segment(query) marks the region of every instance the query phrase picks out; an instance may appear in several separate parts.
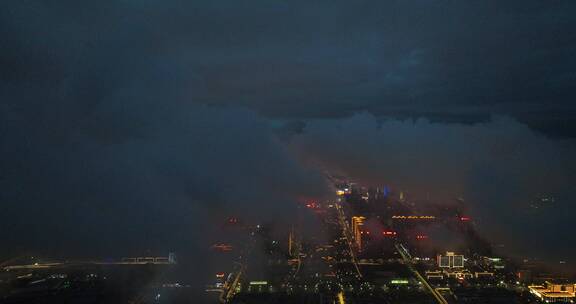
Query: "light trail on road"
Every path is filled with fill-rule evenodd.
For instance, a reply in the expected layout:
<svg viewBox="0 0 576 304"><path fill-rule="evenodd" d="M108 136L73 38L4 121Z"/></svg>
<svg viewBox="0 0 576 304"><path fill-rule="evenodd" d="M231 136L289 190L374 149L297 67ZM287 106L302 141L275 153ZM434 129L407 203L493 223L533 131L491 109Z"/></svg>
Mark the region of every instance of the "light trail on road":
<svg viewBox="0 0 576 304"><path fill-rule="evenodd" d="M345 300L344 296L343 291L341 291L337 294L338 302L340 304L345 304Z"/></svg>
<svg viewBox="0 0 576 304"><path fill-rule="evenodd" d="M439 294L436 290L432 288L422 275L413 267L411 259L409 258L409 254L406 250L404 246L400 244L395 244L395 247L402 257L404 261L410 270L415 274L418 279L429 291L440 304L448 304L448 303L441 294Z"/></svg>
<svg viewBox="0 0 576 304"><path fill-rule="evenodd" d="M362 278L362 274L359 268L357 259L352 246L352 242L350 232L349 230L345 219L345 215L340 205L339 204L335 204L336 208L338 211L338 218L348 245L353 264L360 278Z"/></svg>

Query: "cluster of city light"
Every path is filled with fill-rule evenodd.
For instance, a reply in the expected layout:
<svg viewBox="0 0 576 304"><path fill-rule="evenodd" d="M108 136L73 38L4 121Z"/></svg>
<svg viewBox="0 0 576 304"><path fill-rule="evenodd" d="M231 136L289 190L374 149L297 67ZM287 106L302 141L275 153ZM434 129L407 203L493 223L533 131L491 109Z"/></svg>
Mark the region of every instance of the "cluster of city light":
<svg viewBox="0 0 576 304"><path fill-rule="evenodd" d="M351 189L349 188L344 188L342 189L338 189L336 190L336 194L339 196L343 196L347 194L350 194L351 193Z"/></svg>
<svg viewBox="0 0 576 304"><path fill-rule="evenodd" d="M338 215L337 219L343 235L338 234L339 238L334 240L334 244L315 247L316 255L329 264L340 262L351 262L356 268L357 274L349 268L344 272L331 272L320 275L317 272L316 277L335 278L339 280L354 275L358 278L362 278L362 274L358 265L383 265L387 263L383 258L377 259L357 259L356 255L361 255L365 249L367 242L374 240L370 235L371 231L378 241L391 242L396 249L395 254L400 254L405 264L416 275L412 280L405 277L393 277L386 282L390 287L417 284L428 289L440 304L448 303L440 291L450 291L449 284L442 288L437 285L430 286L427 279L442 280L457 279L459 284L468 279L486 279L492 284L494 277L501 278L492 269L505 266L491 265L489 269L474 267L477 261L465 259L464 255L451 252L436 255L435 267L431 270L425 270L433 265L434 258L426 257L413 257L402 242L419 243L415 248L423 246L429 238L425 231L417 231L410 233L406 233L394 230L394 225L386 226L381 229L369 231L367 225L369 216L351 215L347 217L343 208L346 196L351 193L351 189L337 187L336 194L338 195L337 202L326 202L309 200L303 201L301 205L318 213L331 210L325 208L336 208L335 212L325 212L331 216ZM528 286L533 294L544 300L573 297L576 285L569 284L550 286ZM415 223L436 223L435 219L445 219L443 215L436 216L427 214L423 212L400 211L395 215L389 215L388 219ZM290 257L287 264L292 265L296 275L307 255L300 252L300 243L294 243L293 227L288 238L288 250ZM247 287L248 291L267 292L275 292L271 281L249 281ZM464 227L472 223L472 218L458 213L445 218ZM346 301L344 297L344 287L340 285L342 291L331 295L336 297L333 302L342 304ZM231 250L232 246L225 244L216 244L211 247L223 251ZM312 285L303 284L303 288L308 293L310 289L319 292L318 284L312 289ZM215 277L224 283L225 273L217 273ZM349 254L342 257L332 257L333 253L346 253L349 248ZM482 257L493 263L500 262L501 258L494 258ZM282 285L281 289L287 286L292 294L294 286L290 285ZM234 286L238 293L240 286L246 286L245 282ZM353 286L349 285L346 290L354 291ZM421 270L414 266L426 266ZM232 273L225 283L229 284ZM332 220L326 223L337 225ZM503 285L505 281L500 281L499 287ZM389 258L388 263L396 259ZM295 285L298 290L302 285ZM401 192L401 200L405 199ZM236 219L228 221L236 223ZM358 194L364 194L359 189ZM367 200L367 195L361 197ZM229 290L235 289L231 286ZM379 220L383 219L378 215Z"/></svg>
<svg viewBox="0 0 576 304"><path fill-rule="evenodd" d="M395 215L391 217L393 218L391 219L433 219L437 218L435 216L427 215Z"/></svg>
<svg viewBox="0 0 576 304"><path fill-rule="evenodd" d="M528 286L530 292L536 296L540 299L546 302L565 302L574 303L567 300L569 299L576 299L576 284L554 284L546 281L544 285L534 285Z"/></svg>

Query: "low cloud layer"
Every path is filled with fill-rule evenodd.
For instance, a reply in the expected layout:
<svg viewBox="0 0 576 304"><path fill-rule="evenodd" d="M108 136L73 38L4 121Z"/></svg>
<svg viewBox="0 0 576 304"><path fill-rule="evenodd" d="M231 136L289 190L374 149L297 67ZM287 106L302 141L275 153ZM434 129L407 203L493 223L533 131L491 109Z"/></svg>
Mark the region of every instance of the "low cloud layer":
<svg viewBox="0 0 576 304"><path fill-rule="evenodd" d="M469 125L433 123L426 120L380 120L369 114L358 114L348 119L310 121L301 132L293 137L290 144L294 151L309 163L345 174L367 184L378 185L388 184L398 191L406 191L412 199L439 202L453 202L458 198L464 198L469 205L481 231L496 243L504 243L510 252L525 256L542 256L550 258L569 259L574 253L574 247L563 245L576 241L570 232L574 229L571 212L575 207L573 199L576 194L573 185L576 176L576 162L573 158L576 148L574 140L552 140L511 118L495 117L488 122ZM555 200L553 205L535 210L530 206L542 196L552 196ZM532 246L535 240L542 245L539 249Z"/></svg>
<svg viewBox="0 0 576 304"><path fill-rule="evenodd" d="M19 108L18 115L2 122L3 130L12 130L3 134L1 194L2 208L0 223L2 241L12 249L37 250L47 248L57 254L87 253L97 251L103 254L122 254L130 249L176 250L184 244L193 243L205 237L211 227L218 227L227 215L259 220L284 216L294 208L294 202L305 196L314 197L325 193L326 185L320 175L300 166L276 140L266 121L245 109L215 109L198 106L174 108L158 99L145 106L146 94L138 98L122 99L121 111L116 108L117 100L99 104L91 113L66 112L58 127L43 124L30 128L32 108ZM47 115L57 115L51 110ZM83 114L83 119L74 119Z"/></svg>
<svg viewBox="0 0 576 304"><path fill-rule="evenodd" d="M248 2L198 1L15 1L0 3L0 239L9 254L27 250L61 254L93 254L150 249L179 250L179 246L202 247L203 229L229 213L266 218L285 217L299 198L323 196L327 187L316 164L371 183L388 183L416 195L448 200L461 195L472 205L488 234L508 236L519 245L550 232L571 242L569 214L573 214L571 183L574 179L574 142L549 139L511 118L489 118L495 113L509 114L546 133L575 136L574 93L575 1L523 1L506 2L436 1L252 1ZM536 213L523 213L525 204L541 193L556 195L556 207ZM472 125L435 123L424 120L380 120L383 115L402 117L436 117L435 121L480 122ZM304 120L278 132L276 120ZM292 138L288 146L278 139Z"/></svg>

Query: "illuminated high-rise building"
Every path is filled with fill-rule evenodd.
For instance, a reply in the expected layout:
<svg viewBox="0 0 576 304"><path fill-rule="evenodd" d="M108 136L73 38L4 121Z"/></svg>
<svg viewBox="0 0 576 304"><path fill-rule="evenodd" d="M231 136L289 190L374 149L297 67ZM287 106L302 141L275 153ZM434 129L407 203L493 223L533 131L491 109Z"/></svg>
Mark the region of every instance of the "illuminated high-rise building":
<svg viewBox="0 0 576 304"><path fill-rule="evenodd" d="M438 257L438 267L443 268L450 268L450 260L448 256L444 256L440 255Z"/></svg>
<svg viewBox="0 0 576 304"><path fill-rule="evenodd" d="M353 216L351 220L352 232L354 239L354 240L359 251L363 250L362 249L362 230L361 228L364 224L365 217L361 216Z"/></svg>
<svg viewBox="0 0 576 304"><path fill-rule="evenodd" d="M176 264L176 257L175 253L171 252L170 251L168 258L168 262L171 264Z"/></svg>
<svg viewBox="0 0 576 304"><path fill-rule="evenodd" d="M454 255L453 258L453 263L452 263L454 268L463 268L464 266L464 256L462 255Z"/></svg>
<svg viewBox="0 0 576 304"><path fill-rule="evenodd" d="M446 255L438 255L437 258L438 267L443 268L463 268L464 266L464 256L462 255L457 255L453 253L455 252L446 252Z"/></svg>

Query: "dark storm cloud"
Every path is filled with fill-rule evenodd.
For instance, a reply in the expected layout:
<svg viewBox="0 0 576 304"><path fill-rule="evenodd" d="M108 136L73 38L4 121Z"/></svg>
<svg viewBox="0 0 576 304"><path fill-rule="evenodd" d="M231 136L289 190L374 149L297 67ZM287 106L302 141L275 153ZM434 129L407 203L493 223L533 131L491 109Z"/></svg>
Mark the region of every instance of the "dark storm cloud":
<svg viewBox="0 0 576 304"><path fill-rule="evenodd" d="M90 4L66 1L55 3L20 1L3 9L4 51L5 77L36 77L44 80L48 75L55 86L63 79L77 79L76 68L93 70L86 77L107 78L106 82L93 82L92 86L114 86L115 80L133 76L131 69L150 64L151 57L175 63L185 71L185 88L191 102L245 105L268 115L287 117L343 117L358 111L369 111L377 115L402 114L412 116L425 116L442 114L495 113L512 114L546 131L553 132L563 125L572 126L574 119L574 89L576 63L573 54L576 49L576 4L572 1L412 1L255 1L245 2L197 1L106 1ZM100 98L87 87L89 93L83 98ZM533 113L544 113L547 121Z"/></svg>
<svg viewBox="0 0 576 304"><path fill-rule="evenodd" d="M23 1L3 1L0 5L0 145L2 239L10 243L23 239L26 245L68 247L70 242L133 245L137 248L143 238L161 245L189 242L189 235L175 231L194 231L210 218L197 216L234 210L267 209L261 213L278 213L276 201L290 201L301 195L314 195L324 186L317 175L300 166L278 143L266 117L291 118L348 117L359 111L405 117L424 116L443 121L487 122L492 113L510 114L544 131L572 136L565 126L574 126L575 31L575 1L320 1ZM433 124L418 125L431 136L414 134L398 121L397 141L422 139L442 153L442 132L457 132L449 146L463 153L454 159L475 164L487 162L482 168L492 168L491 159L465 159L475 152L456 142L469 139L457 130L480 130L481 140L516 140L498 135L519 129L529 143L531 156L515 166L526 165L530 177L545 172L565 174L556 157L556 143L536 136L513 121L497 122L471 127L449 127ZM411 168L384 167L377 156L369 155L381 172L397 170L396 183L427 183ZM541 164L533 147L545 147L553 166L531 168L526 160ZM371 116L360 122L355 116L353 129L375 132ZM449 190L468 184L454 176L463 176L454 165ZM399 149L394 152L412 158L426 168L420 154ZM328 159L339 159L338 148L322 151ZM482 183L491 170L473 175ZM314 133L297 122L293 130ZM357 164L362 170L371 168L359 157ZM390 151L375 143L376 151ZM101 235L118 237L104 240Z"/></svg>
<svg viewBox="0 0 576 304"><path fill-rule="evenodd" d="M319 176L300 167L276 142L266 123L251 112L242 110L218 110L201 107L180 108L166 112L166 104L146 109L147 115L133 114L143 106L140 98L131 105L128 99L122 99L124 111L114 111L115 101L105 105L110 113L93 112L89 122L91 129L84 129L75 122L61 126L68 132L55 134L49 125L30 133L4 134L2 193L2 232L3 240L34 248L45 246L54 246L70 249L68 245L71 240L83 244L89 250L96 248L126 250L123 246L134 246L134 249L179 247L185 239L197 239L204 235L207 228L220 226L226 216L236 216L258 220L283 215L301 195L321 195L324 186ZM126 121L133 133L117 134L125 131L123 126L115 126L115 120ZM2 124L8 129L26 128L26 124ZM79 113L69 112L65 116L75 116Z"/></svg>
<svg viewBox="0 0 576 304"><path fill-rule="evenodd" d="M207 7L203 13L191 7L180 13L176 1L156 9L143 2L58 3L20 1L9 4L1 13L2 49L2 74L0 83L1 177L1 238L12 252L42 250L59 255L90 254L121 254L149 249L162 252L206 245L203 238L227 216L236 215L258 220L288 216L296 199L324 194L325 184L319 174L302 167L280 145L268 121L249 109L233 106L216 108L203 105L196 93L206 89L200 63L209 65L209 51L195 48L188 41L180 42L189 35L199 37L198 44L214 46L210 41L214 36L199 29L202 20L210 20L215 15L205 16L209 11L220 9ZM178 23L187 20L187 28Z"/></svg>
<svg viewBox="0 0 576 304"><path fill-rule="evenodd" d="M464 198L471 210L481 232L489 236L490 241L505 243L507 251L526 256L536 255L560 259L572 259L575 248L567 244L576 241L568 232L574 230L574 224L571 218L575 207L573 199L576 194L573 185L576 175L576 162L573 157L576 152L576 143L572 140L553 140L533 131L524 125L510 118L497 117L487 122L471 125L432 123L426 120L409 121L391 120L380 121L370 114L362 114L343 120L323 120L311 121L301 133L293 137L290 144L294 150L310 163L353 177L361 182L378 186L389 185L397 191L405 191L412 200L429 200L442 203L453 202L460 197ZM542 196L550 196L556 199L554 204L536 209L531 206ZM542 247L533 248L535 239Z"/></svg>

